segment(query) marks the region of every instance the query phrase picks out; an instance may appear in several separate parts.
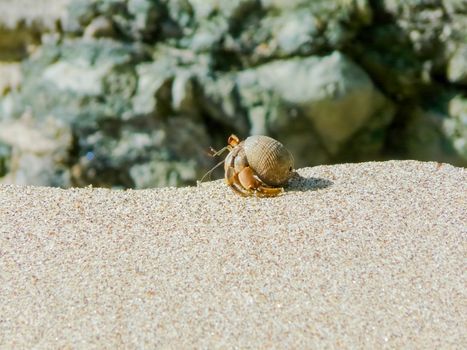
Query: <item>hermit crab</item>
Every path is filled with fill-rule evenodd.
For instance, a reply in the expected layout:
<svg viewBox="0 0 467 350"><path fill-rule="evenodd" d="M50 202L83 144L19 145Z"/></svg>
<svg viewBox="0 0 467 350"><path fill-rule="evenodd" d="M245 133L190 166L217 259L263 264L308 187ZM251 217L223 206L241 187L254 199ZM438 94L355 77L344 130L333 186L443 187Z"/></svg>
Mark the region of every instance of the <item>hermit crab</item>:
<svg viewBox="0 0 467 350"><path fill-rule="evenodd" d="M292 155L285 147L282 143L268 136L258 135L251 136L242 141L237 136L233 134L228 138L227 146L218 151L213 150L213 156L219 155L227 149L229 152L224 161L225 181L235 192L243 196L273 197L283 192L282 186L289 180L294 171L294 160Z"/></svg>

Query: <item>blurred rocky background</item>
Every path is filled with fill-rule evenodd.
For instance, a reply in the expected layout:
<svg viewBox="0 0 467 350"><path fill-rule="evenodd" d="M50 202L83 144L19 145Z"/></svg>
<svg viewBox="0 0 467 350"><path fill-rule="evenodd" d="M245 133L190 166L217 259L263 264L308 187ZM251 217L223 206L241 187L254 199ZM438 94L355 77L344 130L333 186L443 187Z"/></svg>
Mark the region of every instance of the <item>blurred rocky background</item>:
<svg viewBox="0 0 467 350"><path fill-rule="evenodd" d="M0 0L0 182L7 183L62 186L147 187L194 184L217 160L206 155L209 147L222 148L231 132L245 138L251 134L268 134L282 141L295 155L297 167L328 163L394 159L436 160L462 166L467 166L467 2L462 0L46 0Z"/></svg>

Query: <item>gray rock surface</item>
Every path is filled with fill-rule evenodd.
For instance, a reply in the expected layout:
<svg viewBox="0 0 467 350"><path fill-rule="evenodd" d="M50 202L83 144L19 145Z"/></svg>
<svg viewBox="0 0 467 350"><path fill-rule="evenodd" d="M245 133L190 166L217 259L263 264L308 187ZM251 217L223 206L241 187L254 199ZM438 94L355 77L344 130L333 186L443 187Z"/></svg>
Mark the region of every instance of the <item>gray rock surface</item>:
<svg viewBox="0 0 467 350"><path fill-rule="evenodd" d="M41 38L43 34L47 34L55 31L57 23L64 20L67 16L67 7L71 0L17 0L13 1L9 0L0 0L0 60L8 60L25 58L32 47L40 44Z"/></svg>
<svg viewBox="0 0 467 350"><path fill-rule="evenodd" d="M11 123L22 123L25 115L33 118L35 130L40 134L47 131L39 126L50 117L70 131L71 143L62 146L66 161L59 163L68 176L44 174L40 183L74 186L140 187L193 184L217 161L206 156L207 147L222 148L230 134L235 133L244 138L251 134L267 134L280 140L293 151L298 167L316 164L398 158L445 161L462 166L467 165L465 108L466 84L467 10L463 1L456 0L411 2L398 0L360 1L190 0L123 0L102 1L82 0L0 1L0 43L0 128L8 128ZM22 183L39 175L32 173L21 178L10 164L28 164L28 156L9 139L1 139L0 147L0 181ZM37 169L55 168L45 160Z"/></svg>
<svg viewBox="0 0 467 350"><path fill-rule="evenodd" d="M362 128L369 125L371 119L379 119L383 125L389 123L393 115L393 109L390 102L380 93L366 73L340 52L335 52L331 55L319 58L315 57L276 61L263 65L256 69L242 72L238 77L240 94L247 110L253 109L255 113L251 116L252 134L273 133L287 140L293 138L296 131L289 133L290 125L297 123L308 126L304 131L312 138L318 139L327 154L334 155ZM302 156L298 162L312 162L316 160L311 157L308 159ZM301 149L291 149L294 154L303 154ZM305 144L301 148L309 146Z"/></svg>
<svg viewBox="0 0 467 350"><path fill-rule="evenodd" d="M450 82L457 83L467 85L467 44L457 48L450 60L448 64L448 70L447 75Z"/></svg>
<svg viewBox="0 0 467 350"><path fill-rule="evenodd" d="M21 185L51 186L66 187L70 185L70 171L68 163L69 157L69 149L71 148L72 138L71 132L69 128L56 119L52 118L45 120L39 125L30 120L23 118L23 120L4 124L0 131L0 142L8 146L8 164L3 171L3 182Z"/></svg>

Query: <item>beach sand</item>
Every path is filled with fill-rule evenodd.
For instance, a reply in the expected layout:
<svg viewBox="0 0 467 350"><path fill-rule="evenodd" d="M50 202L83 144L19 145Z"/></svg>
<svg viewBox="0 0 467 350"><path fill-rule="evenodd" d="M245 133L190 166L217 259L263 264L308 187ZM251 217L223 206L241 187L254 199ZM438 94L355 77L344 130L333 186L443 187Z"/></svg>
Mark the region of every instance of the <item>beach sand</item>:
<svg viewBox="0 0 467 350"><path fill-rule="evenodd" d="M0 348L30 349L81 348L312 348L467 348L466 253L467 249L467 170L445 164L410 161L391 161L301 168L282 196L274 198L244 198L235 194L220 180L201 184L197 187L152 189L148 190L64 189L0 185Z"/></svg>

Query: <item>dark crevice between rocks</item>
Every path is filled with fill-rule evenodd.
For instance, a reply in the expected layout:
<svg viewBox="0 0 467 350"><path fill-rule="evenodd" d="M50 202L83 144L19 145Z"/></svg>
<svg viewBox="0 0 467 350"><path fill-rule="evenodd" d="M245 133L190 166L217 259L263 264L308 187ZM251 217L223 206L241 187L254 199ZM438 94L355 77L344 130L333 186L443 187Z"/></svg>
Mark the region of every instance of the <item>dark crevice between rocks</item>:
<svg viewBox="0 0 467 350"><path fill-rule="evenodd" d="M0 142L0 178L1 178L7 174L10 170L10 166L12 149L10 145L6 145Z"/></svg>
<svg viewBox="0 0 467 350"><path fill-rule="evenodd" d="M384 1L370 0L370 5L373 11L373 20L371 24L360 29L354 40L343 48L344 53L350 57L366 71L380 91L396 105L396 112L392 121L387 130L382 155L383 159L396 158L404 158L404 155L409 154L407 146L411 136L407 131L417 113L421 113L420 108L440 110L440 115L448 115L447 106L441 102L447 91L452 91L456 85L446 79L446 57L434 61L434 67L424 68L424 62L433 61L437 51L442 51L444 43L438 40L430 41L430 46L416 49L408 35L408 30L399 26L397 16L386 11ZM436 0L432 4L426 3L421 4L420 10L441 5ZM447 142L439 141L446 144L439 147L450 147ZM446 139L439 134L441 141ZM402 140L408 140L405 144Z"/></svg>

